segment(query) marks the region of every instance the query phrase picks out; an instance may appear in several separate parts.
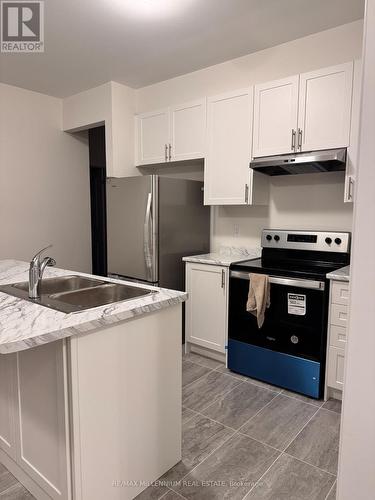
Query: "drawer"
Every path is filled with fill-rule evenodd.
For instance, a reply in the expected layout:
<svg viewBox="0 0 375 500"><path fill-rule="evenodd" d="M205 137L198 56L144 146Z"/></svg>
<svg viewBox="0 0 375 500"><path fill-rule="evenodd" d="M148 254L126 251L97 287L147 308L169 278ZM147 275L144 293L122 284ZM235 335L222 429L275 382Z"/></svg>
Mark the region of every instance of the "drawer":
<svg viewBox="0 0 375 500"><path fill-rule="evenodd" d="M344 349L347 341L347 330L345 327L334 325L330 325L330 345L333 346Z"/></svg>
<svg viewBox="0 0 375 500"><path fill-rule="evenodd" d="M347 306L340 304L336 304L332 303L331 305L330 316L330 324L333 325L340 326L345 328L347 327L349 310Z"/></svg>
<svg viewBox="0 0 375 500"><path fill-rule="evenodd" d="M339 348L331 346L329 347L328 356L327 385L332 388L343 390L344 374L345 353L344 349Z"/></svg>
<svg viewBox="0 0 375 500"><path fill-rule="evenodd" d="M349 301L349 283L345 282L334 282L332 283L331 294L331 302L337 304L339 304L348 305Z"/></svg>

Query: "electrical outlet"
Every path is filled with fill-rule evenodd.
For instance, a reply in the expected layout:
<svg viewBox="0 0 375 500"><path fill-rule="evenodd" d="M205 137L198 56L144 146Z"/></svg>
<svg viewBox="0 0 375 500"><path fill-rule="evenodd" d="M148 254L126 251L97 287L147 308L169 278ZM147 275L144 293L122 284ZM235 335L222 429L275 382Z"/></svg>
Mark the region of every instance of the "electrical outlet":
<svg viewBox="0 0 375 500"><path fill-rule="evenodd" d="M234 236L237 237L238 237L240 233L240 229L239 224L234 224Z"/></svg>

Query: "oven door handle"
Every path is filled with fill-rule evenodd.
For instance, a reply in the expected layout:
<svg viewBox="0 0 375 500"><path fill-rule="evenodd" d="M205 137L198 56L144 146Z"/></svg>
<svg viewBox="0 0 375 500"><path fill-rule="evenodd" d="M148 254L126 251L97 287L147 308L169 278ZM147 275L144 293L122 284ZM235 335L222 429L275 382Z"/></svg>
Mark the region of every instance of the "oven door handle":
<svg viewBox="0 0 375 500"><path fill-rule="evenodd" d="M269 276L269 283L282 285L289 286L293 286L302 288L313 289L324 291L325 287L325 283L322 281L317 281L305 279L295 279L272 276ZM250 280L249 273L238 271L234 271L233 269L230 273L230 277L248 280Z"/></svg>

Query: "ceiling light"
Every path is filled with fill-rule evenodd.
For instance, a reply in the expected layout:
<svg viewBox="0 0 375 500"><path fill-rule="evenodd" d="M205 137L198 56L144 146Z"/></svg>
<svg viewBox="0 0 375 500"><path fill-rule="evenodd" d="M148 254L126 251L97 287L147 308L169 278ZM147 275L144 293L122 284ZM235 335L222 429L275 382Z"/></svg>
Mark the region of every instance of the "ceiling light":
<svg viewBox="0 0 375 500"><path fill-rule="evenodd" d="M112 1L118 5L119 9L127 15L134 17L140 17L153 19L158 18L165 18L180 14L192 3L197 0L114 0Z"/></svg>

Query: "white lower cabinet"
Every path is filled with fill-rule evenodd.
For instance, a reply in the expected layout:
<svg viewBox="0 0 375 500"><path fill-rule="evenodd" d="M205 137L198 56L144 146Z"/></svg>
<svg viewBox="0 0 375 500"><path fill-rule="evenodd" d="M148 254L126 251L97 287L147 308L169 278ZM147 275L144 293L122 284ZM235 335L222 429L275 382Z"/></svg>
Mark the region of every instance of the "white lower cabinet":
<svg viewBox="0 0 375 500"><path fill-rule="evenodd" d="M15 433L16 417L16 405L17 401L15 397L16 371L17 362L15 353L0 357L0 449L7 453L10 457L15 458L16 454L16 437Z"/></svg>
<svg viewBox="0 0 375 500"><path fill-rule="evenodd" d="M345 352L347 340L347 325L349 313L349 283L340 281L331 281L330 293L329 314L327 345L326 378L325 398L327 399L332 396L340 398L344 385Z"/></svg>
<svg viewBox="0 0 375 500"><path fill-rule="evenodd" d="M228 267L204 264L186 263L186 290L189 296L186 306L186 342L222 353L226 353L227 329L227 318L229 271Z"/></svg>
<svg viewBox="0 0 375 500"><path fill-rule="evenodd" d="M60 340L13 354L0 354L0 461L31 493L36 500L133 500L152 482L156 480L181 460L181 346L182 304L176 305L64 340Z"/></svg>
<svg viewBox="0 0 375 500"><path fill-rule="evenodd" d="M10 458L3 461L14 475L18 477L38 499L50 498L55 499L70 499L70 477L68 420L65 410L67 406L67 379L65 371L65 341L58 341L43 346L11 354L0 356L0 448Z"/></svg>
<svg viewBox="0 0 375 500"><path fill-rule="evenodd" d="M18 360L17 393L19 404L19 433L20 441L18 461L23 469L53 498L68 498L69 480L69 475L67 459L68 445L67 423L68 416L64 414L67 407L67 379L65 371L65 347L63 341L58 341L18 353Z"/></svg>
<svg viewBox="0 0 375 500"><path fill-rule="evenodd" d="M334 389L342 390L344 383L344 372L345 354L345 350L341 348L330 346L328 355L329 357L328 372L327 370L328 378L328 386Z"/></svg>

